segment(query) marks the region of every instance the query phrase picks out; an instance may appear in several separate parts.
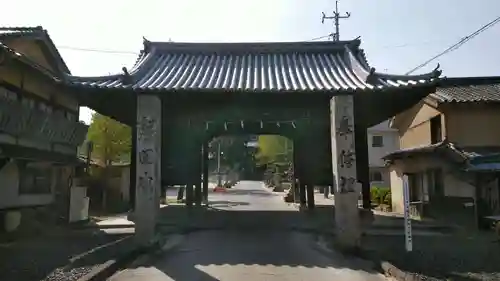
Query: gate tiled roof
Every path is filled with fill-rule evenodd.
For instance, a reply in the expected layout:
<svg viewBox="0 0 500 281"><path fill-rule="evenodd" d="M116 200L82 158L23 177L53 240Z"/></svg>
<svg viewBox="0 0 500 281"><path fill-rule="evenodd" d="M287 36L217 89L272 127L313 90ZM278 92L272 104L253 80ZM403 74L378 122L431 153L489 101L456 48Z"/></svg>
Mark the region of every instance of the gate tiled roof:
<svg viewBox="0 0 500 281"><path fill-rule="evenodd" d="M427 84L436 80L441 73L437 69L429 74L412 76L382 74L369 67L363 51L360 47L360 39L350 41L330 42L257 43L185 43L144 41L144 48L136 63L130 70L124 69L120 74L96 77L85 77L67 76L67 83L80 86L99 88L126 88L140 90L165 90L169 91L182 90L199 90L283 92L300 91L347 91L410 87Z"/></svg>

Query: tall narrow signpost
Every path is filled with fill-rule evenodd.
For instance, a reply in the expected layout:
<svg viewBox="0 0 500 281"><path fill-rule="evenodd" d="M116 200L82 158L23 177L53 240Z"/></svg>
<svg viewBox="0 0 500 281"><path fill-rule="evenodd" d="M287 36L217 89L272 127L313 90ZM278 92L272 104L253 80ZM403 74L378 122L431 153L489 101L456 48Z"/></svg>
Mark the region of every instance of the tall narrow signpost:
<svg viewBox="0 0 500 281"><path fill-rule="evenodd" d="M403 190L404 208L404 212L405 234L405 247L407 252L411 252L412 250L413 245L412 236L412 231L410 213L410 196L409 187L408 176L404 174L403 179Z"/></svg>

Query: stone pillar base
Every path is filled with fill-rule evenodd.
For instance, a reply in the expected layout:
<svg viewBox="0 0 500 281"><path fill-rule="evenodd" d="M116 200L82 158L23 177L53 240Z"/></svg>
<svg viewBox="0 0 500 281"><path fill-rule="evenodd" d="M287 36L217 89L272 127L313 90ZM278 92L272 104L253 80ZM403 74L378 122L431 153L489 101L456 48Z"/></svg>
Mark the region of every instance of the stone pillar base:
<svg viewBox="0 0 500 281"><path fill-rule="evenodd" d="M358 248L360 246L361 232L360 215L358 205L358 194L355 192L351 192L347 193L339 193L335 194L335 215L336 241L341 248L352 249Z"/></svg>

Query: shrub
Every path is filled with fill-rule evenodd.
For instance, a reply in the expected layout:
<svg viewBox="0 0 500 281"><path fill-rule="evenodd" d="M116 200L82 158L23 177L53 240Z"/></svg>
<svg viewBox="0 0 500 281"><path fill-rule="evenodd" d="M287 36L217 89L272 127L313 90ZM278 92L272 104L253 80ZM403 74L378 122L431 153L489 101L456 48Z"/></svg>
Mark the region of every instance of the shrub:
<svg viewBox="0 0 500 281"><path fill-rule="evenodd" d="M390 205L391 203L391 197L390 188L373 186L370 191L371 195L371 201L377 205L384 204Z"/></svg>
<svg viewBox="0 0 500 281"><path fill-rule="evenodd" d="M390 188L388 192L385 196L383 202L383 204L390 205L392 205L392 199L390 190Z"/></svg>

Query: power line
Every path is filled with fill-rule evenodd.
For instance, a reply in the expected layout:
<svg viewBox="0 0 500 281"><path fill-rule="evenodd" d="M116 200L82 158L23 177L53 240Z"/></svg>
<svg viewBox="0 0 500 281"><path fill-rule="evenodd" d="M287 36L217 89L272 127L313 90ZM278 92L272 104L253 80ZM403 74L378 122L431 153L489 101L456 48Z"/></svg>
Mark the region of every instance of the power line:
<svg viewBox="0 0 500 281"><path fill-rule="evenodd" d="M490 28L499 22L500 22L500 17L497 17L497 18L483 26L474 32L464 37L456 43L446 49L440 53L434 56L423 63L417 66L406 73L406 76L425 66L436 59L440 57L457 49L470 40L486 30Z"/></svg>
<svg viewBox="0 0 500 281"><path fill-rule="evenodd" d="M103 53L115 54L134 55L136 56L140 54L139 52L120 50L105 49L77 47L64 45L57 45L57 48L62 49L66 49L76 51L88 52ZM443 42L448 40L433 40L429 41L423 41L419 43L408 43L396 45L390 45L380 46L377 48L384 49L401 48L408 47L425 45ZM335 35L332 33L329 34L313 38L302 42L316 41L333 37Z"/></svg>
<svg viewBox="0 0 500 281"><path fill-rule="evenodd" d="M315 41L328 38L331 37L335 36L334 35L333 33L326 35L310 39L310 40L305 41L305 42L310 41Z"/></svg>
<svg viewBox="0 0 500 281"><path fill-rule="evenodd" d="M116 50L102 49L84 48L68 46L57 46L57 48L64 49L79 51L92 52L102 53L119 54L135 55L139 55L139 53L138 52L124 51Z"/></svg>

